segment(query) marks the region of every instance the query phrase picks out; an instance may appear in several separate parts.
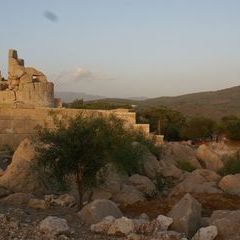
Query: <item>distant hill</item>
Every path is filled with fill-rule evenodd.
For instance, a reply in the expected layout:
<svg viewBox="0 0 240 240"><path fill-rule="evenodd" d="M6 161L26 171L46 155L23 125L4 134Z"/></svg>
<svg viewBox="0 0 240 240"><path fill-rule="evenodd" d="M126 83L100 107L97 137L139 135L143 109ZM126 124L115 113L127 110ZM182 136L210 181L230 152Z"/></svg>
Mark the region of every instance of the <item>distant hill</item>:
<svg viewBox="0 0 240 240"><path fill-rule="evenodd" d="M202 92L190 94L174 97L163 97L150 99L143 101L138 105L141 107L158 106L162 105L165 106L170 107L183 113L188 116L196 116L200 115L217 119L227 115L240 115L240 86L234 87L216 91Z"/></svg>
<svg viewBox="0 0 240 240"><path fill-rule="evenodd" d="M61 98L62 100L63 101L67 103L71 102L76 99L83 99L84 101L88 101L102 99L106 97L96 95L92 95L80 92L79 93L75 92L55 92L55 97L57 98Z"/></svg>
<svg viewBox="0 0 240 240"><path fill-rule="evenodd" d="M120 99L116 98L102 99L97 101L106 102L119 105L123 104L127 104L136 105L140 109L153 107L166 106L181 112L187 116L202 116L209 117L214 119L218 119L224 116L229 115L236 115L240 116L240 86L234 87L216 91L202 92L189 94L173 97L167 97L151 98L144 100Z"/></svg>

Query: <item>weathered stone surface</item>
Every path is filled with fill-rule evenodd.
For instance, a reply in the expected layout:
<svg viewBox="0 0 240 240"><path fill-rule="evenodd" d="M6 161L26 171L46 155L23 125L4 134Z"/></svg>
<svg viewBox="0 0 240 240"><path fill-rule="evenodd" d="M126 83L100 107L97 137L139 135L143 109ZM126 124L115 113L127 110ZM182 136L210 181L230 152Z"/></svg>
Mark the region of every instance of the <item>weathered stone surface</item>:
<svg viewBox="0 0 240 240"><path fill-rule="evenodd" d="M200 203L189 194L186 194L172 209L167 215L173 219L173 224L171 225L171 229L172 229L179 232L183 232L188 236L192 236L197 231L200 226L201 222L201 212L202 208Z"/></svg>
<svg viewBox="0 0 240 240"><path fill-rule="evenodd" d="M236 174L232 175L228 175L222 178L218 185L224 192L231 194L240 196L240 174Z"/></svg>
<svg viewBox="0 0 240 240"><path fill-rule="evenodd" d="M194 236L193 236L192 240L214 240L216 237L218 233L217 227L215 226L207 226L209 227L200 228Z"/></svg>
<svg viewBox="0 0 240 240"><path fill-rule="evenodd" d="M145 195L134 187L129 185L123 185L123 186L120 192L113 196L113 200L118 203L125 206L128 205L130 205L139 202L145 201L147 199L143 196Z"/></svg>
<svg viewBox="0 0 240 240"><path fill-rule="evenodd" d="M112 216L116 218L122 217L122 214L118 207L117 207L115 203L109 200L101 199L100 199L92 202L83 207L83 208L78 214L80 218L84 223L89 224L94 224L100 222L103 218L108 216Z"/></svg>
<svg viewBox="0 0 240 240"><path fill-rule="evenodd" d="M215 225L217 228L220 239L227 240L239 240L240 238L240 210L231 211L229 210L217 210L216 212L215 210L211 216L209 221L211 225Z"/></svg>
<svg viewBox="0 0 240 240"><path fill-rule="evenodd" d="M134 224L133 220L129 219L125 217L123 217L118 219L117 219L113 222L108 230L108 235L122 236L126 236L131 233L134 232Z"/></svg>
<svg viewBox="0 0 240 240"><path fill-rule="evenodd" d="M171 195L176 195L184 193L222 193L222 191L218 188L217 184L221 177L213 171L205 169L197 169L191 173L186 176L184 180L180 183L172 190Z"/></svg>
<svg viewBox="0 0 240 240"><path fill-rule="evenodd" d="M197 150L197 156L199 160L203 163L206 168L211 170L216 171L222 168L223 167L223 163L220 156L209 147L206 145L204 144L200 146L199 147Z"/></svg>
<svg viewBox="0 0 240 240"><path fill-rule="evenodd" d="M155 178L159 175L160 171L160 167L159 162L155 156L149 152L147 153L146 153L143 159L144 159L143 165L144 169L144 175L150 178L150 179L154 179Z"/></svg>
<svg viewBox="0 0 240 240"><path fill-rule="evenodd" d="M168 230L168 227L173 223L173 219L169 217L163 215L159 215L156 220L159 222L161 230L164 231Z"/></svg>
<svg viewBox="0 0 240 240"><path fill-rule="evenodd" d="M16 104L20 104L26 106L35 107L53 107L54 105L53 83L48 82L46 76L41 72L31 67L24 67L24 60L18 58L16 50L11 49L9 50L8 65L8 80L5 85L1 84L0 91L0 104L15 106ZM5 86L7 83L7 87ZM12 94L14 97L13 99Z"/></svg>
<svg viewBox="0 0 240 240"><path fill-rule="evenodd" d="M23 192L27 193L44 191L44 188L40 181L38 173L35 167L36 165L35 152L34 147L32 143L29 139L24 139L21 143L15 152L13 156L11 164L7 168L3 175L0 178L0 185L4 186L14 192Z"/></svg>
<svg viewBox="0 0 240 240"><path fill-rule="evenodd" d="M65 234L69 232L70 230L70 229L66 220L65 219L52 216L49 216L40 222L39 227L40 231L44 233L49 236L53 236L52 237L56 236L60 234Z"/></svg>
<svg viewBox="0 0 240 240"><path fill-rule="evenodd" d="M165 161L161 161L163 160L159 161L160 167L160 172L162 176L167 177L171 177L176 179L180 181L181 180L183 180L184 174L184 172L173 164L170 164Z"/></svg>
<svg viewBox="0 0 240 240"><path fill-rule="evenodd" d="M194 149L190 146L187 144L180 143L176 142L169 142L171 143L166 143L162 145L162 149L161 160L166 162L169 164L173 164L176 166L178 166L178 162L184 161L190 163L193 167L198 168L202 168L199 162L196 157L196 153Z"/></svg>
<svg viewBox="0 0 240 240"><path fill-rule="evenodd" d="M35 209L47 209L48 207L48 205L46 201L40 199L32 198L31 198L28 203L28 207Z"/></svg>
<svg viewBox="0 0 240 240"><path fill-rule="evenodd" d="M157 232L152 238L149 239L152 240L181 240L184 236L184 234L178 232L172 231L159 231L161 232Z"/></svg>
<svg viewBox="0 0 240 240"><path fill-rule="evenodd" d="M102 221L99 222L95 224L92 224L90 228L92 232L104 234L108 234L107 233L110 227L113 223L115 220L116 219L112 216L108 216L104 218L103 217Z"/></svg>
<svg viewBox="0 0 240 240"><path fill-rule="evenodd" d="M133 186L137 188L137 189L145 194L151 194L156 191L156 188L154 184L148 177L137 174L133 175L129 178L128 183Z"/></svg>
<svg viewBox="0 0 240 240"><path fill-rule="evenodd" d="M16 206L27 205L29 201L29 200L33 198L33 195L29 193L14 193L2 199L2 201L8 204L14 205Z"/></svg>

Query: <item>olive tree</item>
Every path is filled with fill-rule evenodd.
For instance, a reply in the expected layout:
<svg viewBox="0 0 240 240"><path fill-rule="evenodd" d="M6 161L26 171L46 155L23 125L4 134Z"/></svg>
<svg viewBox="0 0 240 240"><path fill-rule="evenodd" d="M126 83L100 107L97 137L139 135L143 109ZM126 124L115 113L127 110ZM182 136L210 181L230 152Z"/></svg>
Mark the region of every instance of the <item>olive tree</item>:
<svg viewBox="0 0 240 240"><path fill-rule="evenodd" d="M85 116L82 114L73 119L68 120L66 124L60 123L56 124L56 129L40 129L38 133L38 145L37 149L39 162L40 166L43 166L45 172L51 173L59 182L66 183L67 176L73 176L77 185L79 196L79 209L83 204L82 194L97 183L97 174L107 163L111 162L116 165L119 169L123 170L129 174L140 172L143 153L145 149L142 144L132 144L136 141L146 145L153 146L152 140L145 138L143 133L130 128L126 128L123 121L113 116L105 118L100 115Z"/></svg>

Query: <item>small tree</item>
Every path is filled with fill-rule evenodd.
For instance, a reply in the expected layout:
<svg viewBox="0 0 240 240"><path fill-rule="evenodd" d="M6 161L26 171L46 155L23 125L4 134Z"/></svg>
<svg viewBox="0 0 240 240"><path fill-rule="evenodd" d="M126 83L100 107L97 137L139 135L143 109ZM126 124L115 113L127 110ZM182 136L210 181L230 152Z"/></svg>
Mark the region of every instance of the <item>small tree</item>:
<svg viewBox="0 0 240 240"><path fill-rule="evenodd" d="M112 162L119 168L131 174L139 171L138 167L140 166L141 157L144 150L141 144L132 145L133 141L144 142L149 142L143 136L143 134L139 132L125 128L123 121L112 116L106 119L100 116L85 116L82 114L75 118L68 121L67 124L58 123L55 130L43 129L39 130L38 139L39 143L37 147L39 162L44 167L45 171L49 171L51 173L61 182L65 183L66 177L70 175L74 176L78 188L79 198L79 208L81 208L83 204L82 196L84 192L96 184L97 180L96 176L99 170L103 168L108 162Z"/></svg>
<svg viewBox="0 0 240 240"><path fill-rule="evenodd" d="M186 139L190 139L195 141L198 140L211 139L216 130L216 122L213 120L208 118L202 117L194 117L187 122L187 124L182 131L182 137Z"/></svg>

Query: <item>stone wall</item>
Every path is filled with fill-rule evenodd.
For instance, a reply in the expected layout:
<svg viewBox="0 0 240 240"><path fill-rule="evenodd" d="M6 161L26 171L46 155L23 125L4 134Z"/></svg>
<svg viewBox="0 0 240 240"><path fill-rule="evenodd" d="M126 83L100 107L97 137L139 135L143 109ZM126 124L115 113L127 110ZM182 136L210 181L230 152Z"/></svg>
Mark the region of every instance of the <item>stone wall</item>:
<svg viewBox="0 0 240 240"><path fill-rule="evenodd" d="M131 112L115 110L108 111L100 110L87 110L69 109L59 108L61 109L51 108L22 109L20 108L0 108L0 146L6 144L10 146L15 149L22 140L27 137L34 135L37 126L43 126L49 128L54 128L53 116L57 116L59 120L60 118L65 119L76 116L80 113L87 114L89 117L92 114L100 113L104 116L109 116L113 114L122 119L126 121L126 124L132 127L133 126L136 128L141 129L147 134L149 134L149 124L136 124L136 117L135 113Z"/></svg>

